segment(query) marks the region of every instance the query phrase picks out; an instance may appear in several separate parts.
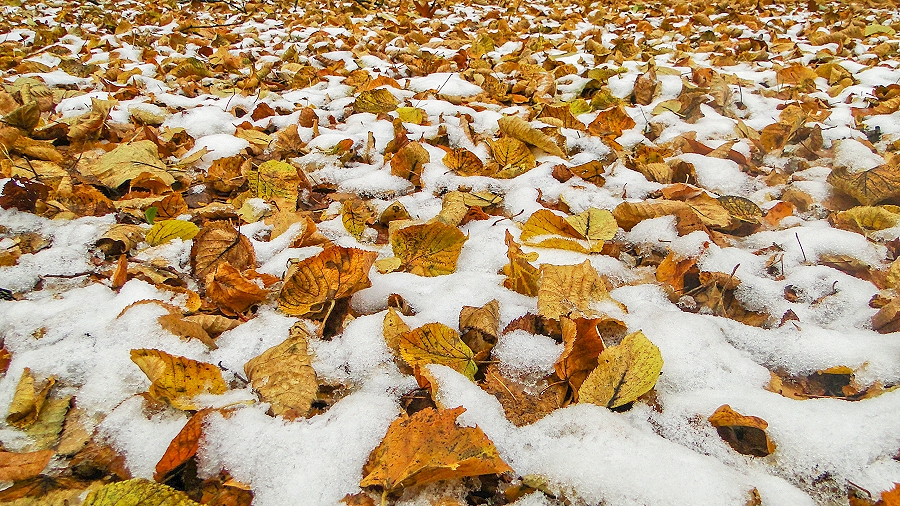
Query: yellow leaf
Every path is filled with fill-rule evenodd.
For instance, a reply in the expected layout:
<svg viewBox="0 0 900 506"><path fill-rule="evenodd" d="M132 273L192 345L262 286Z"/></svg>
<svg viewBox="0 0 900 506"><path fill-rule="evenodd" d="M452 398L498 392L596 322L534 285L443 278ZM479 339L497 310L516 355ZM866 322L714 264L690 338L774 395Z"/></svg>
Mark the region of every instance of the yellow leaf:
<svg viewBox="0 0 900 506"><path fill-rule="evenodd" d="M588 102L581 98L578 98L569 103L568 105L571 112L574 116L577 116L591 111L591 106Z"/></svg>
<svg viewBox="0 0 900 506"><path fill-rule="evenodd" d="M585 254L591 253L594 248L592 247L587 247L580 242L573 239L568 239L560 237L552 237L544 239L530 241L526 244L533 247L567 250ZM600 243L598 251L602 248L602 243Z"/></svg>
<svg viewBox="0 0 900 506"><path fill-rule="evenodd" d="M678 114L682 107L681 101L677 99L672 99L663 101L657 104L652 111L652 114L655 115L661 114L665 112L672 112Z"/></svg>
<svg viewBox="0 0 900 506"><path fill-rule="evenodd" d="M766 421L759 417L742 415L732 409L729 405L725 404L719 407L708 420L717 430L719 434L733 449L742 454L762 457L768 455L774 451L776 446L769 438L765 430L768 425Z"/></svg>
<svg viewBox="0 0 900 506"><path fill-rule="evenodd" d="M199 506L199 504L193 501L184 493L161 483L157 483L141 478L136 478L130 480L112 483L88 494L82 506Z"/></svg>
<svg viewBox="0 0 900 506"><path fill-rule="evenodd" d="M32 100L25 104L18 107L3 117L0 121L4 124L29 132L33 131L40 121L40 116L41 112L37 101Z"/></svg>
<svg viewBox="0 0 900 506"><path fill-rule="evenodd" d="M134 179L144 172L149 173L167 185L171 185L175 180L173 176L167 172L165 164L160 160L157 145L152 141L146 140L135 142L123 143L111 151L105 154L89 167L90 172L99 179L104 186L111 189L116 189L127 181Z"/></svg>
<svg viewBox="0 0 900 506"><path fill-rule="evenodd" d="M270 200L277 197L288 199L296 199L298 194L298 187L302 182L297 169L285 161L269 160L250 170L247 175L250 196Z"/></svg>
<svg viewBox="0 0 900 506"><path fill-rule="evenodd" d="M227 389L220 370L214 365L197 361L181 356L177 356L155 349L132 349L131 354L131 359L145 374L151 381L149 393L152 397L168 403L177 409L186 410L195 410L199 407L192 401L196 395L205 393L216 394L223 394Z"/></svg>
<svg viewBox="0 0 900 506"><path fill-rule="evenodd" d="M680 201L666 200L653 202L651 201L633 202L624 202L620 204L614 209L612 213L620 227L629 232L636 224L644 220L664 216L677 214L681 212L692 212L689 205Z"/></svg>
<svg viewBox="0 0 900 506"><path fill-rule="evenodd" d="M190 221L180 220L165 220L156 222L147 233L145 240L149 245L154 246L166 243L177 237L185 241L192 239L199 233L199 227Z"/></svg>
<svg viewBox="0 0 900 506"><path fill-rule="evenodd" d="M23 449L36 450L55 449L59 441L60 435L72 402L72 397L65 397L61 398L48 398L43 405L34 424L28 427L24 431L29 438L33 442Z"/></svg>
<svg viewBox="0 0 900 506"><path fill-rule="evenodd" d="M756 224L759 223L763 216L762 210L752 201L743 197L726 195L718 198L719 203L726 209L733 218L743 222Z"/></svg>
<svg viewBox="0 0 900 506"><path fill-rule="evenodd" d="M367 274L378 253L370 251L332 246L315 256L302 260L290 268L279 297L279 308L291 316L304 316L322 312L329 309L328 304L372 285Z"/></svg>
<svg viewBox="0 0 900 506"><path fill-rule="evenodd" d="M524 143L517 139L509 137L505 137L495 141L489 141L489 145L491 149L492 156L497 165L496 170L490 170L496 178L505 179L510 179L522 174L530 170L536 166L536 162L534 157L530 150Z"/></svg>
<svg viewBox="0 0 900 506"><path fill-rule="evenodd" d="M476 58L481 58L486 53L494 51L495 47L493 39L486 33L481 33L473 42L469 51L472 56Z"/></svg>
<svg viewBox="0 0 900 506"><path fill-rule="evenodd" d="M399 102L391 92L384 88L379 88L371 90L362 91L357 97L354 103L354 109L358 112L372 113L376 114L381 113L386 113L397 109Z"/></svg>
<svg viewBox="0 0 900 506"><path fill-rule="evenodd" d="M374 266L379 273L384 274L397 271L402 265L402 260L396 257L390 257L381 259L374 262Z"/></svg>
<svg viewBox="0 0 900 506"><path fill-rule="evenodd" d="M212 74L202 61L193 57L189 57L170 71L169 74L179 77L210 77Z"/></svg>
<svg viewBox="0 0 900 506"><path fill-rule="evenodd" d="M390 160L391 174L406 179L411 182L417 187L421 187L421 176L425 164L430 162L430 156L427 150L418 142L410 142L401 148Z"/></svg>
<svg viewBox="0 0 900 506"><path fill-rule="evenodd" d="M533 238L548 235L555 235L572 238L579 238L583 237L566 218L560 216L548 209L540 209L532 214L524 224L520 239L526 242Z"/></svg>
<svg viewBox="0 0 900 506"><path fill-rule="evenodd" d="M318 384L315 371L312 367L308 350L308 332L301 321L290 328L290 336L284 342L269 349L246 363L244 370L253 389L259 393L262 400L271 404L271 411L276 416L282 416L289 420L307 416L318 393Z"/></svg>
<svg viewBox="0 0 900 506"><path fill-rule="evenodd" d="M551 155L565 157L565 154L559 146L548 136L517 116L506 116L499 119L500 132L508 136L538 148Z"/></svg>
<svg viewBox="0 0 900 506"><path fill-rule="evenodd" d="M883 165L866 171L850 173L844 170L833 169L826 180L838 189L851 196L865 206L871 206L889 198L900 196L900 169L887 165Z"/></svg>
<svg viewBox="0 0 900 506"><path fill-rule="evenodd" d="M378 222L386 225L393 221L403 220L407 220L411 219L410 214L402 203L398 201L395 201L387 207L381 214L378 219Z"/></svg>
<svg viewBox="0 0 900 506"><path fill-rule="evenodd" d="M603 186L606 180L603 174L605 172L606 166L602 161L596 160L568 168L575 175L586 181L594 184L599 187Z"/></svg>
<svg viewBox="0 0 900 506"><path fill-rule="evenodd" d="M632 128L637 124L627 113L621 103L600 112L596 118L588 126L588 130L592 135L615 138L621 136L624 131Z"/></svg>
<svg viewBox="0 0 900 506"><path fill-rule="evenodd" d="M391 237L391 244L395 256L399 258L405 271L422 276L436 276L454 273L456 266L456 261L467 238L460 230L453 226L438 222L432 222L423 224L409 226L396 231Z"/></svg>
<svg viewBox="0 0 900 506"><path fill-rule="evenodd" d="M55 378L50 377L41 385L37 385L30 369L26 367L23 371L14 393L6 420L8 424L21 429L31 426L37 421L43 406L47 400L50 390L55 383Z"/></svg>
<svg viewBox="0 0 900 506"><path fill-rule="evenodd" d="M592 244L599 241L602 247L602 242L613 238L618 230L618 224L610 211L590 208L577 215L565 217L565 221L569 223L575 231Z"/></svg>
<svg viewBox="0 0 900 506"><path fill-rule="evenodd" d="M442 161L449 169L462 176L490 176L490 174L486 173L484 164L478 156L465 148L458 148L450 151L443 157Z"/></svg>
<svg viewBox="0 0 900 506"><path fill-rule="evenodd" d="M459 407L449 410L439 411L429 408L417 412L410 417L400 418L391 423L381 444L373 450L363 468L363 477L359 487L377 486L383 488L385 494L404 488L436 481L473 476L502 473L513 470L499 456L497 449L479 427L458 427L454 421L466 408Z"/></svg>
<svg viewBox="0 0 900 506"><path fill-rule="evenodd" d="M732 221L732 216L719 200L710 196L705 192L690 198L685 201L690 207L693 212L697 214L704 225L717 228L725 228L730 226Z"/></svg>
<svg viewBox="0 0 900 506"><path fill-rule="evenodd" d="M579 390L579 403L587 402L613 409L633 402L653 388L656 383L663 366L663 359L658 348L639 331L626 336L619 345L608 347L598 356L598 365L587 377Z"/></svg>
<svg viewBox="0 0 900 506"><path fill-rule="evenodd" d="M537 119L550 124L549 120L554 120L557 125L564 128L569 128L581 130L586 130L586 125L575 117L569 104L562 104L553 106L547 105L541 111Z"/></svg>
<svg viewBox="0 0 900 506"><path fill-rule="evenodd" d="M393 307L389 307L383 322L383 336L388 347L393 351L399 355L400 351L399 344L401 335L410 331L409 326L405 323L397 310Z"/></svg>
<svg viewBox="0 0 900 506"><path fill-rule="evenodd" d="M400 107L396 109L400 120L406 123L411 123L419 125L423 125L427 122L428 116L424 110L416 107Z"/></svg>
<svg viewBox="0 0 900 506"><path fill-rule="evenodd" d="M342 221L345 228L355 239L361 240L367 225L374 223L375 213L368 204L359 198L352 198L344 201L341 209Z"/></svg>
<svg viewBox="0 0 900 506"><path fill-rule="evenodd" d="M580 316L590 318L599 314L592 306L595 302L606 301L611 301L618 305L610 296L605 284L587 259L582 264L556 266L558 265L543 264L540 269L541 275L537 306L539 315L553 319L558 319L563 316L576 317Z"/></svg>
<svg viewBox="0 0 900 506"><path fill-rule="evenodd" d="M430 323L421 327L401 334L397 337L399 352L402 359L413 368L420 367L430 364L438 364L450 367L474 381L474 376L477 371L477 367L472 350L462 341L458 333L453 329L440 323Z"/></svg>

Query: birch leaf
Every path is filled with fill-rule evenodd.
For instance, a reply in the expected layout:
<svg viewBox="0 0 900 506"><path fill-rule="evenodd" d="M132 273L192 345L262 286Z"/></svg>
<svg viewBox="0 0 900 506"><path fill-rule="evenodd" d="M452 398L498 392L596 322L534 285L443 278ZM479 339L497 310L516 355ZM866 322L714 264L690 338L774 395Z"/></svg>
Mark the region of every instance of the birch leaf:
<svg viewBox="0 0 900 506"><path fill-rule="evenodd" d="M222 394L228 389L219 369L214 365L197 361L181 356L171 355L163 351L154 349L132 349L131 358L152 382L148 393L153 397L168 403L177 409L186 410L194 410L198 408L192 399L197 395L203 393Z"/></svg>
<svg viewBox="0 0 900 506"><path fill-rule="evenodd" d="M656 383L663 366L663 360L659 349L639 331L625 337L619 345L606 348L598 358L598 366L587 377L579 390L579 402L588 402L612 409L631 403L652 389Z"/></svg>
<svg viewBox="0 0 900 506"><path fill-rule="evenodd" d="M199 227L190 221L180 220L165 220L155 222L145 237L146 242L152 246L155 246L166 243L176 238L179 238L185 241L192 239L199 233Z"/></svg>

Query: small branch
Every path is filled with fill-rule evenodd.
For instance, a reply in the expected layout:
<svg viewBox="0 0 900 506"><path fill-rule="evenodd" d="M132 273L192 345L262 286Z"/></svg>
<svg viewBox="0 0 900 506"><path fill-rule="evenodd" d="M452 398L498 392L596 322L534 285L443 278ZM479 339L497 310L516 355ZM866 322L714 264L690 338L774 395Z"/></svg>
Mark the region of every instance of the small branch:
<svg viewBox="0 0 900 506"><path fill-rule="evenodd" d="M798 233L795 232L795 237L800 247L801 251L802 255L803 253L804 264L808 263L808 261L803 247L801 242L800 241Z"/></svg>

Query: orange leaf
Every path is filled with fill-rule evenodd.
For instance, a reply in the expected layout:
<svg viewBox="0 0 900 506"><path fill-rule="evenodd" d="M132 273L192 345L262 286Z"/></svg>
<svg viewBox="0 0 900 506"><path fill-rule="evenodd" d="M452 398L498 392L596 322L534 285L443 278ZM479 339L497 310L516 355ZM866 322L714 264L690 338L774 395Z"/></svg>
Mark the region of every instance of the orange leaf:
<svg viewBox="0 0 900 506"><path fill-rule="evenodd" d="M430 163L430 156L427 150L418 142L411 142L400 148L398 152L390 159L391 174L408 180L413 183L416 187L421 187L421 176L425 163Z"/></svg>
<svg viewBox="0 0 900 506"><path fill-rule="evenodd" d="M465 148L458 148L450 151L443 157L442 161L449 169L462 176L482 176L487 175L484 170L484 164L478 156Z"/></svg>
<svg viewBox="0 0 900 506"><path fill-rule="evenodd" d="M616 138L622 135L623 131L633 128L636 124L634 120L629 116L622 105L619 104L600 112L596 118L588 126L588 132L595 136Z"/></svg>
<svg viewBox="0 0 900 506"><path fill-rule="evenodd" d="M604 348L604 343L598 331L597 324L601 319L576 318L572 319L563 316L560 320L564 347L564 351L554 365L557 376L572 385L573 390L577 392L586 377L597 365L597 358Z"/></svg>
<svg viewBox="0 0 900 506"><path fill-rule="evenodd" d="M168 474L195 456L198 450L202 431L202 424L206 416L211 412L211 408L205 408L194 414L170 443L164 455L156 465L154 479L159 482L163 481Z"/></svg>
<svg viewBox="0 0 900 506"><path fill-rule="evenodd" d="M370 269L377 255L375 252L337 246L331 246L315 256L303 260L293 266L287 276L279 296L279 306L285 313L295 316L304 316L327 309L326 303L349 296L362 289L371 286L368 275Z"/></svg>
<svg viewBox="0 0 900 506"><path fill-rule="evenodd" d="M242 275L240 271L227 262L219 263L212 278L208 283L205 294L222 309L235 314L242 313L253 305L265 300L268 293L265 289L261 288L255 283Z"/></svg>
<svg viewBox="0 0 900 506"><path fill-rule="evenodd" d="M0 481L8 482L24 480L36 476L42 472L54 454L54 450L43 450L41 451L26 453L17 453L0 451Z"/></svg>
<svg viewBox="0 0 900 506"><path fill-rule="evenodd" d="M435 481L487 474L503 473L513 470L500 458L495 446L479 427L460 427L455 424L456 418L466 410L462 407L440 411L429 408L422 410L407 418L400 418L391 423L381 444L373 450L363 468L363 477L359 487L379 486L389 493L403 488Z"/></svg>
<svg viewBox="0 0 900 506"><path fill-rule="evenodd" d="M537 256L536 252L529 255L524 253L514 239L508 230L506 232L505 241L508 247L507 255L509 262L503 269L503 273L508 277L504 281L504 286L507 288L527 296L536 296L538 293L538 284L540 277L540 270L529 263L529 260L534 260Z"/></svg>
<svg viewBox="0 0 900 506"><path fill-rule="evenodd" d="M684 288L684 276L697 264L697 258L689 258L680 260L676 260L675 253L673 251L657 266L656 279L661 282L669 285L677 292L681 292Z"/></svg>
<svg viewBox="0 0 900 506"><path fill-rule="evenodd" d="M900 506L900 484L895 483L894 488L889 491L883 491L881 494L881 500L884 504L884 506Z"/></svg>
<svg viewBox="0 0 900 506"><path fill-rule="evenodd" d="M775 226L785 217L793 215L795 206L789 202L781 201L771 208L765 213L764 220L771 226Z"/></svg>
<svg viewBox="0 0 900 506"><path fill-rule="evenodd" d="M767 456L775 450L775 444L769 438L765 430L768 425L766 421L759 417L742 415L725 404L720 407L709 417L709 421L717 430L720 436L724 440L738 452L746 455L759 456Z"/></svg>

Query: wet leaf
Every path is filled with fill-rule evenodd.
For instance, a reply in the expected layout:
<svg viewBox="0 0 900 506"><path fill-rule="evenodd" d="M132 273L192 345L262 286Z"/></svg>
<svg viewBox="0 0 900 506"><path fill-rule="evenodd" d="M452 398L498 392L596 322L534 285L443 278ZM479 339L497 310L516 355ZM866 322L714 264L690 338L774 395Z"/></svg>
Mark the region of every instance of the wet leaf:
<svg viewBox="0 0 900 506"><path fill-rule="evenodd" d="M826 180L836 188L851 196L865 206L871 206L889 198L900 196L900 169L887 165L883 165L869 170L858 172L848 172L843 170L833 169Z"/></svg>
<svg viewBox="0 0 900 506"><path fill-rule="evenodd" d="M440 480L507 472L512 470L500 457L494 445L478 427L458 427L454 421L466 408L459 407L454 409L438 411L430 408L420 411L408 418L401 418L392 422L382 443L374 449L363 469L363 477L359 487L380 486L387 492Z"/></svg>
<svg viewBox="0 0 900 506"><path fill-rule="evenodd" d="M34 424L23 430L31 440L33 442L22 448L22 450L35 451L56 448L64 424L71 405L72 397L64 397L62 398L48 398L44 403Z"/></svg>
<svg viewBox="0 0 900 506"><path fill-rule="evenodd" d="M171 355L163 351L154 349L132 349L131 358L152 382L148 393L153 397L168 403L177 409L186 410L194 410L198 408L192 399L197 395L207 393L219 395L226 391L227 387L218 368L211 364L196 361L180 356Z"/></svg>
<svg viewBox="0 0 900 506"><path fill-rule="evenodd" d="M168 486L140 478L110 484L88 494L82 506L124 506L128 505L139 506L199 506L199 504L189 499L187 495Z"/></svg>
<svg viewBox="0 0 900 506"><path fill-rule="evenodd" d="M775 445L769 438L765 430L768 425L766 421L758 417L742 415L732 409L729 404L721 405L709 418L709 422L717 429L720 436L736 451L743 454L761 457L768 455L775 450Z"/></svg>
<svg viewBox="0 0 900 506"><path fill-rule="evenodd" d="M440 323L430 323L399 335L397 339L400 356L408 364L414 368L420 368L429 364L438 364L448 366L472 380L477 370L473 351L464 343L457 332L453 329Z"/></svg>
<svg viewBox="0 0 900 506"><path fill-rule="evenodd" d="M279 296L279 308L287 314L294 316L304 316L321 312L327 308L328 303L349 296L362 289L371 286L368 275L370 269L377 256L375 252L332 246L315 256L303 260L294 265L288 274Z"/></svg>
<svg viewBox="0 0 900 506"><path fill-rule="evenodd" d="M218 306L233 314L241 314L252 306L261 302L266 299L268 292L253 281L244 276L240 271L227 262L223 262L218 264L211 280L206 283L206 296Z"/></svg>
<svg viewBox="0 0 900 506"><path fill-rule="evenodd" d="M565 316L571 317L593 317L599 314L592 306L595 302L612 301L618 305L610 296L605 284L589 261L585 259L583 263L575 265L558 265L543 264L540 268L541 276L538 297L538 313L546 318L558 319Z"/></svg>
<svg viewBox="0 0 900 506"><path fill-rule="evenodd" d="M507 277L504 281L504 286L509 289L528 296L537 296L540 277L540 273L539 269L528 263L537 259L538 253L525 254L507 229L505 237L505 242L508 247L507 256L509 263L503 268L503 272Z"/></svg>
<svg viewBox="0 0 900 506"><path fill-rule="evenodd" d="M553 156L565 157L565 154L559 146L548 136L517 116L506 116L498 120L500 131L507 136L518 140L538 148ZM493 158L497 159L496 153ZM501 162L501 166L506 165Z"/></svg>
<svg viewBox="0 0 900 506"><path fill-rule="evenodd" d="M430 162L430 156L427 150L419 142L410 142L401 148L390 160L391 174L400 177L409 181L416 187L421 187L421 176L425 164Z"/></svg>
<svg viewBox="0 0 900 506"><path fill-rule="evenodd" d="M147 233L145 240L152 246L155 246L166 243L176 238L179 238L185 241L193 239L198 233L200 229L193 222L182 220L165 220L156 222Z"/></svg>
<svg viewBox="0 0 900 506"><path fill-rule="evenodd" d="M8 482L24 480L36 476L42 472L47 465L54 454L54 450L43 450L38 452L19 453L0 451L0 481Z"/></svg>
<svg viewBox="0 0 900 506"><path fill-rule="evenodd" d="M518 427L533 423L555 410L564 406L568 385L557 380L552 375L533 384L525 384L513 379L504 376L497 364L489 364L485 371L484 379L480 384L481 388L497 398L500 402L508 420Z"/></svg>
<svg viewBox="0 0 900 506"><path fill-rule="evenodd" d="M154 481L163 482L168 475L196 455L199 449L203 423L206 417L212 410L208 407L193 414L189 420L170 443L165 452L155 467Z"/></svg>
<svg viewBox="0 0 900 506"><path fill-rule="evenodd" d="M7 423L17 428L23 429L33 425L37 420L52 387L55 383L55 378L51 377L44 381L37 382L30 369L25 367L15 390L6 419Z"/></svg>
<svg viewBox="0 0 900 506"><path fill-rule="evenodd" d="M310 337L302 322L292 326L288 339L247 362L244 369L253 389L257 391L263 401L271 403L271 411L276 416L281 416L289 420L307 416L318 393L318 384L315 370L312 368L308 351L308 338Z"/></svg>
<svg viewBox="0 0 900 506"><path fill-rule="evenodd" d="M407 272L422 276L436 276L450 274L456 271L456 263L462 248L467 238L460 230L453 226L438 222L407 226L395 232L391 238L391 245L395 256L401 260L403 269Z"/></svg>
<svg viewBox="0 0 900 506"><path fill-rule="evenodd" d="M231 225L223 221L215 221L204 224L194 238L191 250L191 263L195 276L201 281L211 274L215 272L219 264L226 262L239 270L243 270L256 267L255 251L250 241Z"/></svg>
<svg viewBox="0 0 900 506"><path fill-rule="evenodd" d="M512 179L532 169L537 165L534 157L530 150L524 143L517 139L509 137L505 137L495 141L490 141L489 145L491 149L492 158L496 164L496 170L491 169L491 173L496 177L502 179Z"/></svg>
<svg viewBox="0 0 900 506"><path fill-rule="evenodd" d="M588 402L612 409L620 407L635 401L653 388L656 383L663 366L663 360L659 349L639 331L628 335L618 345L605 348L598 358L598 366L586 378L579 391L579 402Z"/></svg>
<svg viewBox="0 0 900 506"><path fill-rule="evenodd" d="M443 157L442 161L449 169L462 176L481 176L490 175L485 173L485 168L484 164L478 156L465 148L458 148L450 151Z"/></svg>
<svg viewBox="0 0 900 506"><path fill-rule="evenodd" d="M359 93L354 103L354 108L357 112L372 113L376 114L390 112L397 109L399 102L390 91L384 88L378 88Z"/></svg>

